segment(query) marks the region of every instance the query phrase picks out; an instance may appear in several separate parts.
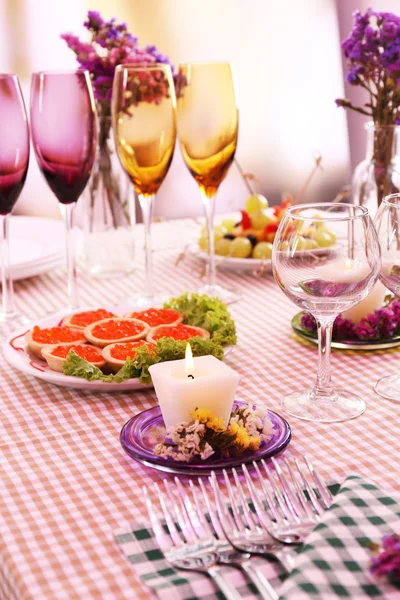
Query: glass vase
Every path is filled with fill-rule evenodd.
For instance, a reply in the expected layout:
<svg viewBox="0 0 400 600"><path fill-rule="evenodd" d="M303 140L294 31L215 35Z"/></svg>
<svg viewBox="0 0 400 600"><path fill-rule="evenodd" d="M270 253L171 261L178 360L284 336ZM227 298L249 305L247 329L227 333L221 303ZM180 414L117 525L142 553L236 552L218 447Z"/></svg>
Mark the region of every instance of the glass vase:
<svg viewBox="0 0 400 600"><path fill-rule="evenodd" d="M97 154L90 179L84 194L84 241L83 246L85 265L88 274L97 278L112 278L124 276L132 272L134 265L134 252L135 199L133 186L119 162L115 146L110 117L99 116L99 130Z"/></svg>
<svg viewBox="0 0 400 600"><path fill-rule="evenodd" d="M370 122L365 125L367 133L367 144L366 157L355 169L352 181L352 193L353 203L365 206L369 211L371 216L374 217L385 196L400 191L400 147L399 142L400 126L392 125L380 125Z"/></svg>

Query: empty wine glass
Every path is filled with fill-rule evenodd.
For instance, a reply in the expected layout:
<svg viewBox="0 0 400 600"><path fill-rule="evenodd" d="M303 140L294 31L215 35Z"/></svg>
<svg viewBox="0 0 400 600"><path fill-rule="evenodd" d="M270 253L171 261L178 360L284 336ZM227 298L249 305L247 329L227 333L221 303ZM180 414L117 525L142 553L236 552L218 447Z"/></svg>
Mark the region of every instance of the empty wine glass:
<svg viewBox="0 0 400 600"><path fill-rule="evenodd" d="M168 64L154 63L150 65L119 65L115 72L112 94L112 111L113 129L118 155L122 166L130 178L138 194L143 217L145 249L145 290L129 299L130 306L141 308L160 305L170 296L165 292L155 290L153 280L151 237L151 228L152 210L156 194L166 176L172 161L176 138L175 105L175 91L171 68Z"/></svg>
<svg viewBox="0 0 400 600"><path fill-rule="evenodd" d="M387 195L382 202L375 217L375 224L381 246L382 260L382 265L380 274L380 278L383 284L398 297L400 294L400 193ZM400 373L381 378L375 385L375 390L379 395L392 400L400 402Z"/></svg>
<svg viewBox="0 0 400 600"><path fill-rule="evenodd" d="M366 208L350 204L342 205L325 203L298 205L287 210L281 222L274 241L272 261L274 278L282 290L297 306L310 312L316 320L318 331L318 351L319 357L316 382L313 388L293 392L282 399L281 404L286 412L301 419L318 422L329 422L346 421L363 413L366 407L364 401L348 389L334 389L331 378L330 353L332 327L335 319L340 313L353 307L366 297L373 287L378 277L381 264L380 248L376 231ZM327 233L336 235L337 243L322 254L305 248L304 240L308 238L315 239Z"/></svg>
<svg viewBox="0 0 400 600"><path fill-rule="evenodd" d="M241 296L235 291L217 284L216 277L214 242L214 217L217 192L233 161L236 149L238 136L238 113L232 69L231 63L192 63L180 65L178 77L177 108L177 117L178 135L183 158L191 174L199 186L206 219L208 260L207 265L207 283L198 292L218 297L228 303L238 300Z"/></svg>
<svg viewBox="0 0 400 600"><path fill-rule="evenodd" d="M13 286L10 269L9 248L9 216L23 188L27 173L29 161L29 130L23 97L17 75L11 74L0 74L0 245L1 267L2 301L2 308L0 314L0 336L3 341L12 330L28 321L24 316L17 313L14 305Z"/></svg>
<svg viewBox="0 0 400 600"><path fill-rule="evenodd" d="M68 282L68 309L73 310L79 306L77 283L76 253L73 224L74 209L78 200L86 186L90 176L96 152L97 132L95 103L89 71L72 71L70 72L39 72L32 75L30 107L32 140L39 167L48 184L60 203L60 209L64 220L66 232L67 272Z"/></svg>

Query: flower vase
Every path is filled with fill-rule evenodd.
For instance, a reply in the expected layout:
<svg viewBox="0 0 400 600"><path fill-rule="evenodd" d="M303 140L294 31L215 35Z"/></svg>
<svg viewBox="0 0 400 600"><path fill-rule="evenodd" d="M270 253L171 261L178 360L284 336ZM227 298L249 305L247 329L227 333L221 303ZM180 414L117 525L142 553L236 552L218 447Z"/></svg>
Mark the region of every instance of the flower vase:
<svg viewBox="0 0 400 600"><path fill-rule="evenodd" d="M134 240L135 206L134 187L120 164L115 147L110 117L99 116L99 131L97 152L91 176L84 194L84 240L83 247L86 270L89 275L98 278L109 278L120 277L128 274L134 269Z"/></svg>
<svg viewBox="0 0 400 600"><path fill-rule="evenodd" d="M367 133L367 146L366 157L355 169L352 181L352 196L354 204L358 204L367 207L373 219L383 199L386 195L400 191L400 126L392 125L380 125L370 122L365 125Z"/></svg>

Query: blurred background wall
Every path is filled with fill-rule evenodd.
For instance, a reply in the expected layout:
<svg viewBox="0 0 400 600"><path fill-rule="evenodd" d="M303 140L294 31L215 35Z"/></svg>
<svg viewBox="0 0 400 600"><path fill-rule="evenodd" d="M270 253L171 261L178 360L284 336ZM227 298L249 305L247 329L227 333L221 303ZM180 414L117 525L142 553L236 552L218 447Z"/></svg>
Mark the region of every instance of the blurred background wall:
<svg viewBox="0 0 400 600"><path fill-rule="evenodd" d="M36 70L73 68L76 64L73 54L59 37L62 31L84 36L83 22L88 9L99 10L103 16L127 22L132 33L139 37L139 45L154 44L177 65L180 61L229 60L234 63L240 110L240 128L237 158L244 171L253 173L257 180L257 190L266 195L271 204L279 202L283 191L298 192L314 165L314 157L318 152L322 157L322 168L317 173L304 199L308 201L330 201L350 179L352 167L361 159L364 151L363 124L361 115L348 115L334 104L335 98L344 96L344 74L340 44L351 28L351 13L357 8L364 10L370 3L366 0L222 0L72 0L0 0L0 72L13 71L20 74L27 106L29 102L29 75ZM203 214L197 187L187 170L177 147L171 169L157 196L156 214L169 217ZM32 153L27 183L14 212L59 217L58 204L42 179ZM249 193L233 165L220 189L217 204L219 213L239 209ZM400 6L399 0L376 0L373 8L396 11ZM351 143L349 148L348 123Z"/></svg>

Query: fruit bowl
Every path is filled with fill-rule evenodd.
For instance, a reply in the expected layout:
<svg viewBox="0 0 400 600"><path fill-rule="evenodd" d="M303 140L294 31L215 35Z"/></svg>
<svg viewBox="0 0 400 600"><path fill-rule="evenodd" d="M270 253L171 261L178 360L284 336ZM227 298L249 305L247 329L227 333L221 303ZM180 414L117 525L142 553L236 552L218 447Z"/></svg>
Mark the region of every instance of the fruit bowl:
<svg viewBox="0 0 400 600"><path fill-rule="evenodd" d="M231 217L223 219L221 223L214 228L215 255L222 258L218 264L240 269L253 270L258 268L266 270L270 270L273 244L280 222L286 210L292 203L290 199L283 200L281 204L270 208L267 199L259 194L255 194L246 199L245 210L241 210L241 218L237 220ZM296 240L296 252L325 253L336 244L336 235L316 222L306 230L300 230ZM207 246L206 228L202 227L198 244L201 252L206 256ZM243 260L250 261L249 267L244 266Z"/></svg>

